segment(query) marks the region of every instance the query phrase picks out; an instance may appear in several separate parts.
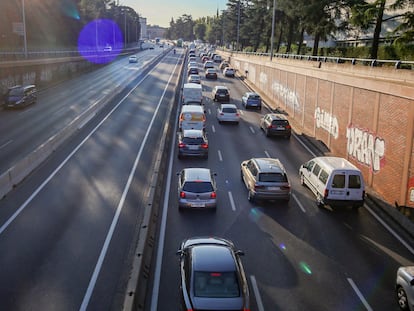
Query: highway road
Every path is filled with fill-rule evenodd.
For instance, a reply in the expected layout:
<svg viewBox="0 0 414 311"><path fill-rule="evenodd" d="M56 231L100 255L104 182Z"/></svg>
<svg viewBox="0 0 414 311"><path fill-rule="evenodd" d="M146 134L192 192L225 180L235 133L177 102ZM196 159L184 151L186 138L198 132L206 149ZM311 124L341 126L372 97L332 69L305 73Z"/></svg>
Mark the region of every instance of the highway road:
<svg viewBox="0 0 414 311"><path fill-rule="evenodd" d="M176 252L182 239L202 235L223 237L232 240L245 254L243 261L249 283L252 300L251 310L257 311L298 310L312 311L333 310L375 310L382 311L399 310L394 295L395 274L398 266L413 264L412 240L404 240L409 248L400 243L401 236L391 228L392 233L378 221L375 213L367 205L356 212L350 209L318 208L310 191L300 185L298 170L300 165L316 155L295 134L290 140L267 138L258 126L261 115L269 111L248 111L241 105L241 95L249 89L239 80L225 77L221 73L217 81L203 79L204 96L206 100L207 130L209 141L209 156L207 160L191 159L178 160L175 141L172 145L165 199L163 208L157 254L154 260L152 290L147 299L150 303L146 305L146 310L179 310L179 267ZM293 189L292 198L288 204L283 202L251 203L247 200L247 191L240 177L240 162L253 157L278 157L286 167ZM177 198L177 172L186 167L208 167L217 173L218 193L218 206L216 213L200 210L178 211ZM239 125L219 124L215 116L217 104L211 100L211 91L214 85L224 85L229 87L232 101L240 110L242 119Z"/></svg>
<svg viewBox="0 0 414 311"><path fill-rule="evenodd" d="M96 116L92 115L88 122L80 125L76 133L59 148L32 174L0 201L0 310L119 310L123 302L126 284L129 277L137 230L142 220L155 160L164 126L173 106L181 60L170 51L157 61L166 50L157 48L138 53L139 63L129 63L127 56L96 71L41 92L38 103L24 110L0 112L1 138L4 143L0 152L2 169L12 164L15 160L27 154L82 112L97 103L105 106Z"/></svg>
<svg viewBox="0 0 414 311"><path fill-rule="evenodd" d="M98 114L80 126L77 132L34 172L0 202L0 310L121 310L133 255L137 229L142 218L156 156L164 126L170 112L177 116L174 103L183 56L181 49L175 56L171 51L157 63L149 65L163 51L155 49L139 53L138 64L129 64L126 57L95 72L58 85L41 93L37 104L21 111L0 111L0 163L2 171L47 139L90 106L96 104L107 104ZM184 238L201 235L213 235L231 239L245 254L243 262L249 282L252 311L301 310L309 311L338 310L399 310L394 298L395 274L398 266L412 264L414 242L400 235L397 226L385 227L367 205L357 212L347 209L318 208L310 191L299 184L298 169L300 164L315 156L295 134L290 140L266 138L258 125L258 119L267 111L246 111L241 104L241 96L248 88L237 78L225 78L220 73L218 81L203 81L210 148L208 159L178 159L175 141L171 144L163 202L161 207L156 248L150 273L150 286L145 306L146 311L179 310L179 269L176 251ZM240 162L251 157L278 157L285 166L294 192L290 202L249 203L247 192L240 178ZM218 207L216 212L197 210L179 212L177 202L177 173L183 167L209 167L217 173L218 191ZM210 99L211 88L218 83L230 87L232 101L240 108L242 119L239 125L219 124L215 118L216 104Z"/></svg>

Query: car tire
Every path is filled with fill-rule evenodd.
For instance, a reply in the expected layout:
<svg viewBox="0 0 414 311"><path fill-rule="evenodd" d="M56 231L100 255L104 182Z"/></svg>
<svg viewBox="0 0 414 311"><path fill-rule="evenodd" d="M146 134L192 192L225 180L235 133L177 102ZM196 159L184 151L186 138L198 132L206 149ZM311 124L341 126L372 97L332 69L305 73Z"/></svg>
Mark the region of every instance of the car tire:
<svg viewBox="0 0 414 311"><path fill-rule="evenodd" d="M251 201L249 202L254 203L255 199L254 195L252 194L250 190L248 192L248 201Z"/></svg>
<svg viewBox="0 0 414 311"><path fill-rule="evenodd" d="M266 129L266 137L270 137L270 134L268 129Z"/></svg>
<svg viewBox="0 0 414 311"><path fill-rule="evenodd" d="M396 295L398 304L401 310L409 310L408 300L407 295L403 287L399 286L396 291Z"/></svg>
<svg viewBox="0 0 414 311"><path fill-rule="evenodd" d="M318 195L316 201L317 206L320 208L324 208L324 206L325 206L321 197L319 196L321 195Z"/></svg>

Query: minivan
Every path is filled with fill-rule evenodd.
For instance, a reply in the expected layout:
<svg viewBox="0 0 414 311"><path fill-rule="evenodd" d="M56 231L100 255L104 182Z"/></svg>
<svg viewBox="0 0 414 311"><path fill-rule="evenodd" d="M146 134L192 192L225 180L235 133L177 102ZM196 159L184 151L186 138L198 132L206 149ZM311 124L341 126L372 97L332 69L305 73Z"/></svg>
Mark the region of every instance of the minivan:
<svg viewBox="0 0 414 311"><path fill-rule="evenodd" d="M179 118L179 128L182 132L182 130L193 129L204 130L205 126L206 118L203 106L197 105L193 105L189 104L191 105L183 105L182 108Z"/></svg>
<svg viewBox="0 0 414 311"><path fill-rule="evenodd" d="M363 206L365 197L365 186L362 174L360 170L346 159L338 157L326 156L317 157L301 165L299 172L301 184L308 187L312 191L316 197L317 205L322 208L326 205L332 206L351 206L356 209Z"/></svg>

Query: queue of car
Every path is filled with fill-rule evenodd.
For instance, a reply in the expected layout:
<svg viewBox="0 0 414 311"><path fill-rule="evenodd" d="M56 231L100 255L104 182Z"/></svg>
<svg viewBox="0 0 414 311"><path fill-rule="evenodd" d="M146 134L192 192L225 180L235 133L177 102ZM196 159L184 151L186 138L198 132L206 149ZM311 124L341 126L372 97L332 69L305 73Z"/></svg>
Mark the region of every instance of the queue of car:
<svg viewBox="0 0 414 311"><path fill-rule="evenodd" d="M184 310L249 310L249 291L239 256L243 253L236 250L231 241L217 237L194 237L183 241L178 252L180 259L182 306ZM365 187L361 172L346 159L331 157L318 157L304 164L299 170L302 185L306 186L315 194L318 206L331 205L351 205L357 208L364 203ZM247 189L247 198L251 203L266 200L289 202L292 190L288 175L281 161L275 158L250 158L240 164L241 181ZM217 209L217 186L214 172L204 167L187 167L178 173L178 203L179 211L186 208L195 209ZM202 128L186 128L181 125L178 135L178 156L181 160L185 156L208 157L208 140L205 131L206 118L204 113ZM216 108L216 116L218 123L231 122L237 124L241 121L239 110L232 100L229 88L224 85L217 85L212 88L211 99ZM279 113L265 113L260 119L258 125L267 137L275 136L289 139L292 134L292 128L286 115ZM207 79L213 72L217 74L216 67L222 70L224 77L234 77L235 71L227 61L223 61L217 66L209 54L199 53ZM244 108L262 110L262 98L257 92L249 91L242 96L241 103ZM410 297L401 284L397 291L400 306L406 304ZM182 113L187 109L182 105L181 123L194 118Z"/></svg>

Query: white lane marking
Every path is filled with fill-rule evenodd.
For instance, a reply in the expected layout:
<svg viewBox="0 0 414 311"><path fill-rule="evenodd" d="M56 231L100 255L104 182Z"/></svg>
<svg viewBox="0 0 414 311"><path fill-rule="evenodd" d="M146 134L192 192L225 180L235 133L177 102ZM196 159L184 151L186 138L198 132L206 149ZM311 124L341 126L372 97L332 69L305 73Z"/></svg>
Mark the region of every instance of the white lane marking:
<svg viewBox="0 0 414 311"><path fill-rule="evenodd" d="M305 143L295 135L293 133L293 137L308 151L313 157L316 157L317 156L313 151L309 149Z"/></svg>
<svg viewBox="0 0 414 311"><path fill-rule="evenodd" d="M250 131L254 134L255 134L255 131L253 127L251 126L249 126Z"/></svg>
<svg viewBox="0 0 414 311"><path fill-rule="evenodd" d="M209 107L208 112L208 114L211 115L211 109Z"/></svg>
<svg viewBox="0 0 414 311"><path fill-rule="evenodd" d="M256 299L257 307L258 311L264 311L264 309L262 301L260 294L255 277L254 275L251 275L250 278L254 294Z"/></svg>
<svg viewBox="0 0 414 311"><path fill-rule="evenodd" d="M271 158L270 153L269 155L268 151L265 150L264 152L268 158Z"/></svg>
<svg viewBox="0 0 414 311"><path fill-rule="evenodd" d="M364 206L373 217L376 218L377 221L382 224L383 228L384 227L402 244L413 254L414 254L414 249L404 240L389 226L373 211L365 204Z"/></svg>
<svg viewBox="0 0 414 311"><path fill-rule="evenodd" d="M0 149L6 148L5 147L13 142L13 140L10 140L6 142L0 146Z"/></svg>
<svg viewBox="0 0 414 311"><path fill-rule="evenodd" d="M228 191L228 194L231 206L233 211L236 211L236 208L235 203L233 198L232 193L231 191Z"/></svg>
<svg viewBox="0 0 414 311"><path fill-rule="evenodd" d="M364 297L354 282L351 278L347 278L348 281L353 289L356 293L358 297L359 297L361 301L364 305L365 307L368 311L372 311L373 310L365 299Z"/></svg>
<svg viewBox="0 0 414 311"><path fill-rule="evenodd" d="M223 162L221 161L223 161L222 154L220 150L218 150L219 161Z"/></svg>
<svg viewBox="0 0 414 311"><path fill-rule="evenodd" d="M210 126L212 127L212 132L215 133L216 132L215 127L214 125Z"/></svg>
<svg viewBox="0 0 414 311"><path fill-rule="evenodd" d="M305 209L295 194L293 192L292 196L293 198L299 206L303 213L306 213L306 210Z"/></svg>

